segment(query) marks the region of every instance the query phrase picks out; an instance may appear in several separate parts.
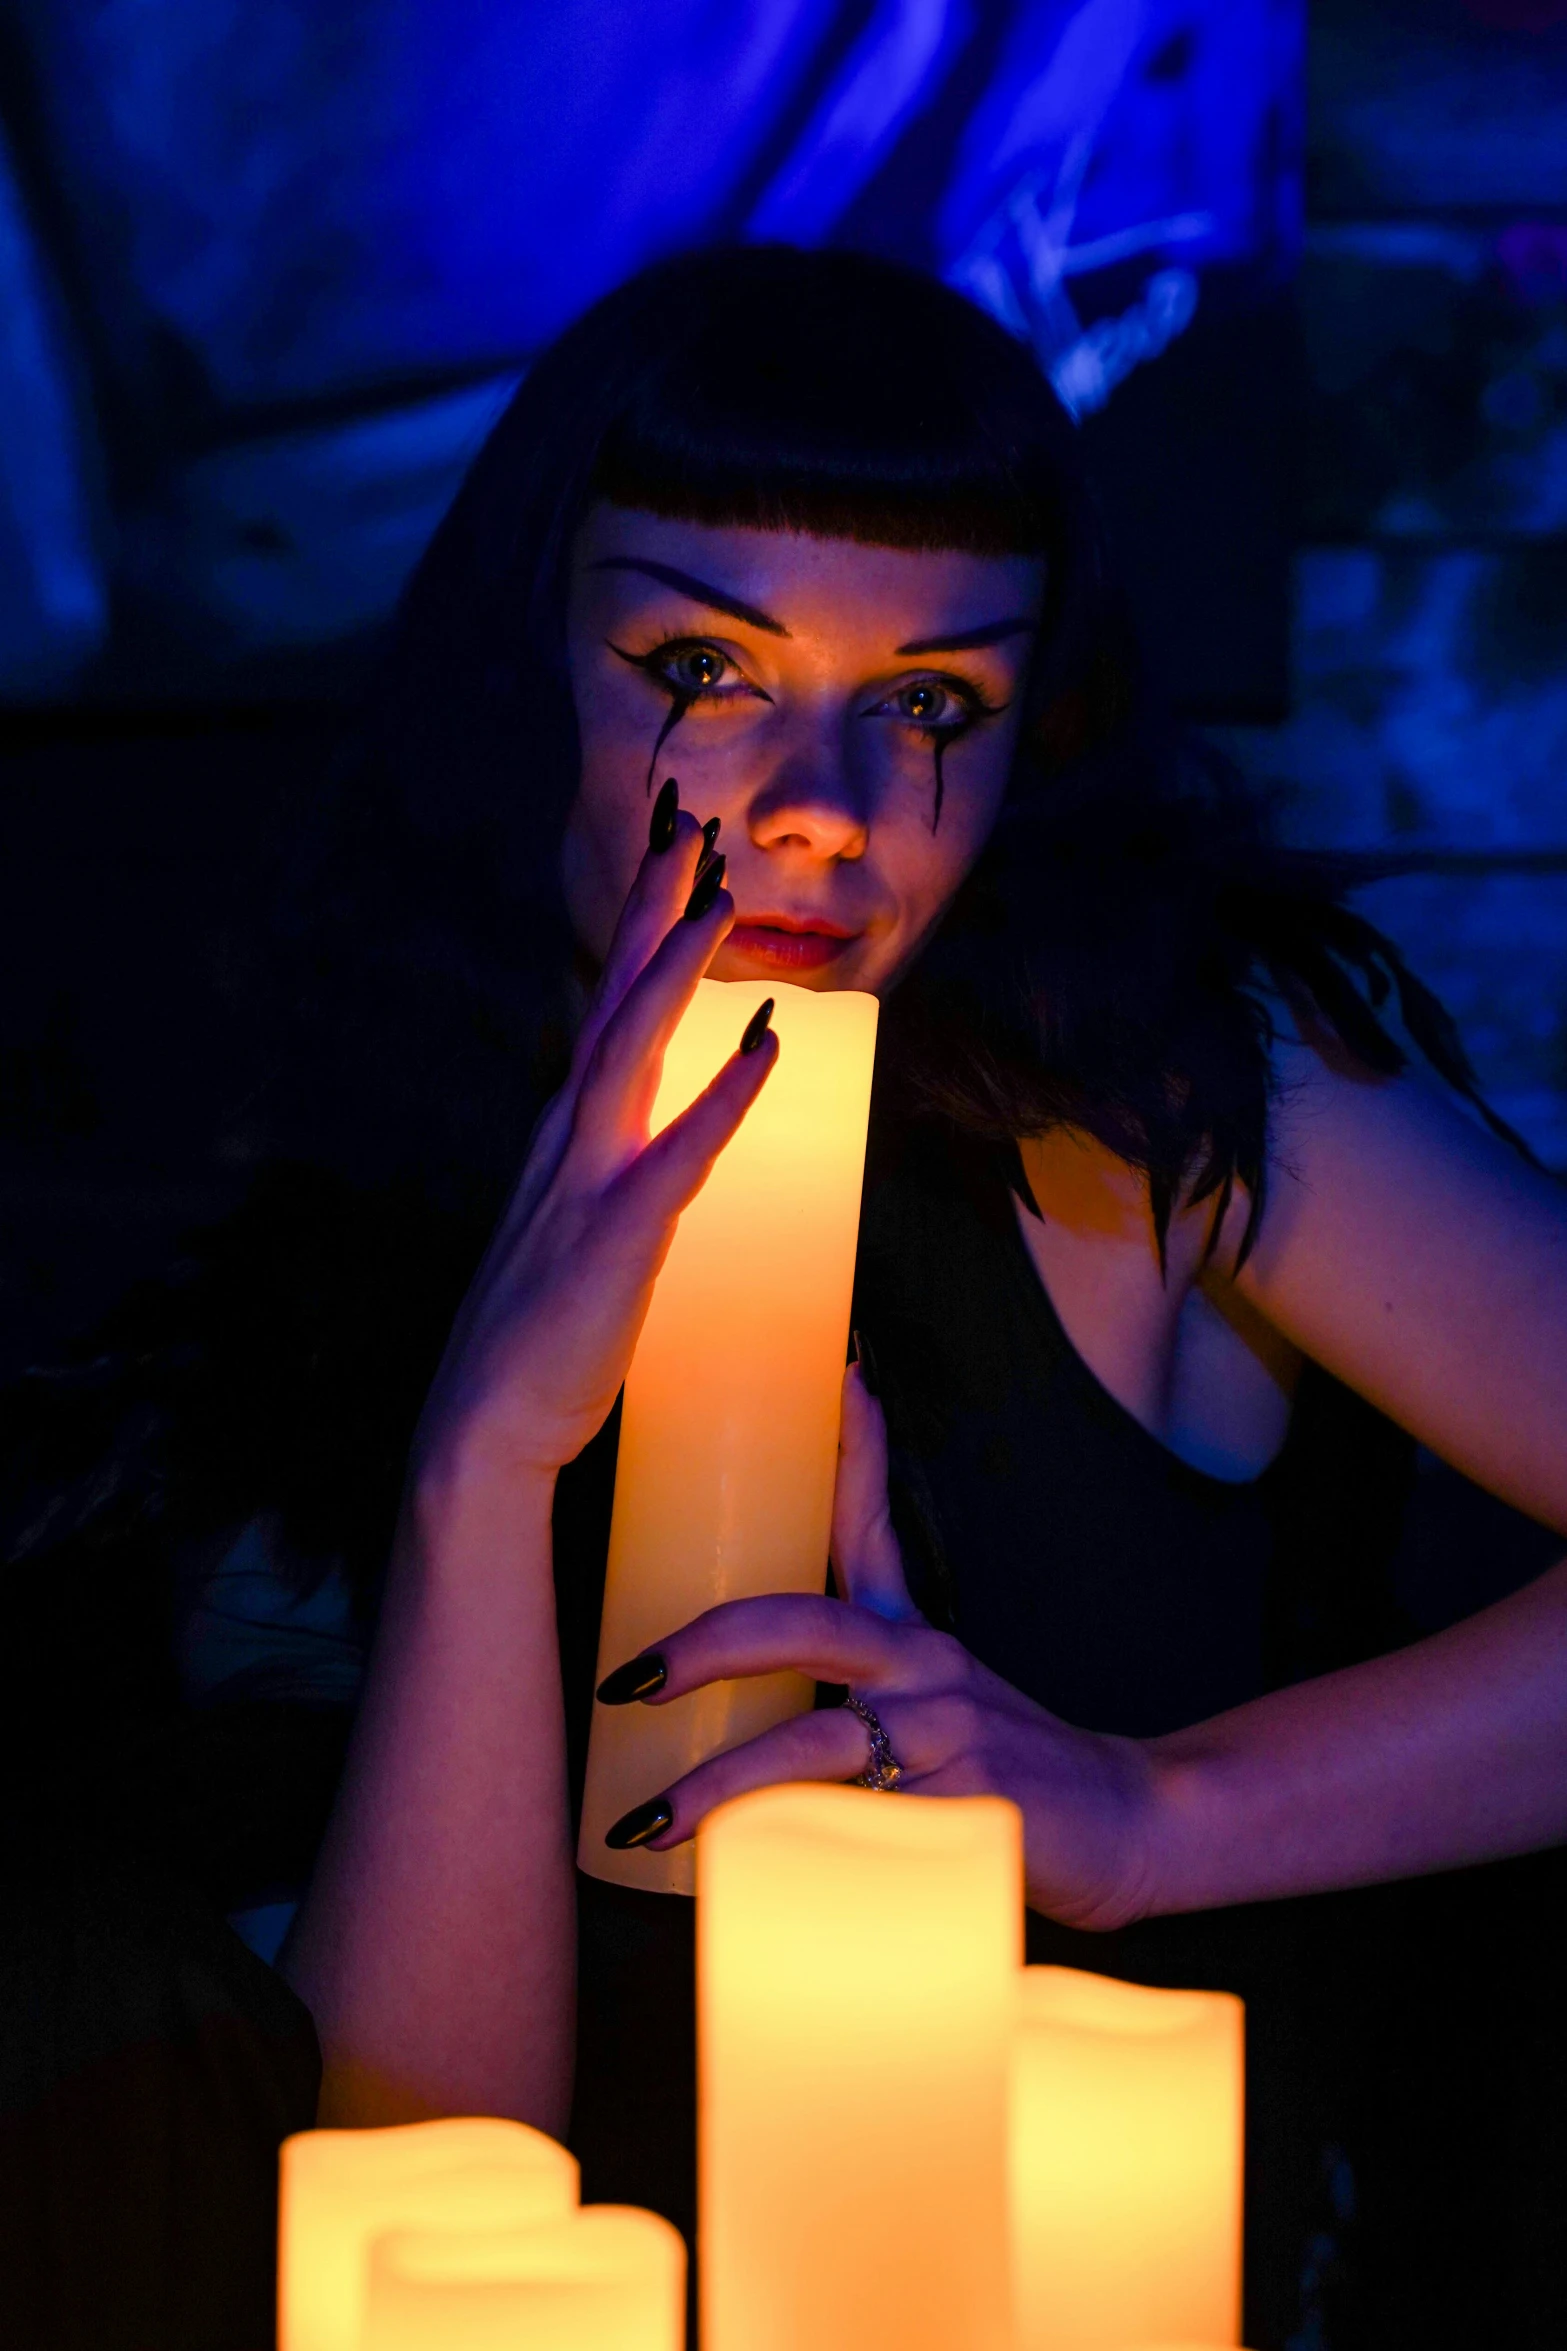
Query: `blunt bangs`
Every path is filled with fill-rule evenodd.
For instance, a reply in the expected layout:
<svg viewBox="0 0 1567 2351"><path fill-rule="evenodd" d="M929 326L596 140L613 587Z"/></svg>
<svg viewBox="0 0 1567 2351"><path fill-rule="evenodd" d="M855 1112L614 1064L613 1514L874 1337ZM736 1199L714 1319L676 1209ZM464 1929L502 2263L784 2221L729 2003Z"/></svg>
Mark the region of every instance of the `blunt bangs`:
<svg viewBox="0 0 1567 2351"><path fill-rule="evenodd" d="M716 251L684 263L685 326L640 380L601 444L591 483L595 495L672 518L849 539L912 550L957 550L989 555L1058 553L1068 526L1061 485L1076 476L1071 427L1029 353L981 311L939 282L894 264L852 254L755 247Z"/></svg>

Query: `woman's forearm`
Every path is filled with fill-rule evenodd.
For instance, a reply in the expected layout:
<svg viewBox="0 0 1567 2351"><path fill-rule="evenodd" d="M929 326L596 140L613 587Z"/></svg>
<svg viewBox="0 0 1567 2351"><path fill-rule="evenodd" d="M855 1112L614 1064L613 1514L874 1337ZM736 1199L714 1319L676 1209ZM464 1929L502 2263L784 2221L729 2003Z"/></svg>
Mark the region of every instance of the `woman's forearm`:
<svg viewBox="0 0 1567 2351"><path fill-rule="evenodd" d="M1567 1838L1567 1564L1566 1560L1527 1588L1447 1631L1381 1659L1281 1691L1147 1746L1151 1772L1141 1913L1182 1911L1415 1875L1532 1850Z"/></svg>
<svg viewBox="0 0 1567 2351"><path fill-rule="evenodd" d="M426 1483L404 1518L346 1773L308 1898L283 1956L284 1970L314 2013L324 2052L322 2123L361 2124L464 2111L513 2116L560 2134L569 2112L573 2028L574 1896L551 1568L552 1479L500 1480L456 1471Z"/></svg>

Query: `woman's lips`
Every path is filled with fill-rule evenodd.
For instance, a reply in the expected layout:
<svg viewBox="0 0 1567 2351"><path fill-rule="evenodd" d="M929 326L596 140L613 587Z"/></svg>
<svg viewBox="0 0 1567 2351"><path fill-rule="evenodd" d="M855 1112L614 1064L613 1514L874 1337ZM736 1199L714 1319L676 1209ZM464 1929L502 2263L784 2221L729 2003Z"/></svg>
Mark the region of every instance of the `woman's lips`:
<svg viewBox="0 0 1567 2351"><path fill-rule="evenodd" d="M810 923L786 917L764 915L739 919L726 937L725 948L755 964L780 972L803 971L828 965L854 944L859 935L835 925Z"/></svg>

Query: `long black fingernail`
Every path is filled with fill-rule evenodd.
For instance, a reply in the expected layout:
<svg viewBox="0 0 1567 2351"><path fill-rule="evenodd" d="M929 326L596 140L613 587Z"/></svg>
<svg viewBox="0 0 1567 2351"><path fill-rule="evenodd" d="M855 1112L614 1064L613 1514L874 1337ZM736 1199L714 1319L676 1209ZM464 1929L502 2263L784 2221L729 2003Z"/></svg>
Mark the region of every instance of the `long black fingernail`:
<svg viewBox="0 0 1567 2351"><path fill-rule="evenodd" d="M721 820L715 817L702 826L702 842L693 876L693 887L700 883L714 862L716 838L721 826Z"/></svg>
<svg viewBox="0 0 1567 2351"><path fill-rule="evenodd" d="M749 1055L758 1050L769 1028L775 1000L768 997L754 1012L743 1031L738 1050L743 1055Z"/></svg>
<svg viewBox="0 0 1567 2351"><path fill-rule="evenodd" d="M660 1795L628 1811L605 1832L604 1844L612 1850L628 1850L642 1845L672 1825L673 1813L667 1797Z"/></svg>
<svg viewBox="0 0 1567 2351"><path fill-rule="evenodd" d="M725 855L717 854L695 883L684 911L685 920L694 922L703 918L711 908L722 887L727 861Z"/></svg>
<svg viewBox="0 0 1567 2351"><path fill-rule="evenodd" d="M625 1705L654 1693L663 1687L667 1679L667 1665L664 1657L655 1651L635 1657L607 1675L597 1689L596 1696L600 1702L613 1706Z"/></svg>
<svg viewBox="0 0 1567 2351"><path fill-rule="evenodd" d="M851 1334L856 1360L861 1371L862 1381L867 1393L874 1398L878 1398L881 1391L874 1354L867 1337L857 1326Z"/></svg>
<svg viewBox="0 0 1567 2351"><path fill-rule="evenodd" d="M676 837L676 818L679 804L677 780L671 775L663 784L653 807L649 830L649 849L656 854L663 854L672 846Z"/></svg>

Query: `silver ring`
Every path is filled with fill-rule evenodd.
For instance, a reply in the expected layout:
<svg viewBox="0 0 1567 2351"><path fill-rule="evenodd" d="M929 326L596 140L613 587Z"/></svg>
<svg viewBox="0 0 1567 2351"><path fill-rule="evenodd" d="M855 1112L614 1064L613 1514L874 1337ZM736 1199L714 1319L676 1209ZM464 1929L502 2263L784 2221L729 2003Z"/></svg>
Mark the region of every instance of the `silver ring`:
<svg viewBox="0 0 1567 2351"><path fill-rule="evenodd" d="M844 1704L866 1728L870 1742L870 1757L867 1769L855 1778L852 1784L879 1792L894 1792L904 1776L903 1768L895 1758L886 1732L879 1718L870 1706L851 1692L845 1696Z"/></svg>

